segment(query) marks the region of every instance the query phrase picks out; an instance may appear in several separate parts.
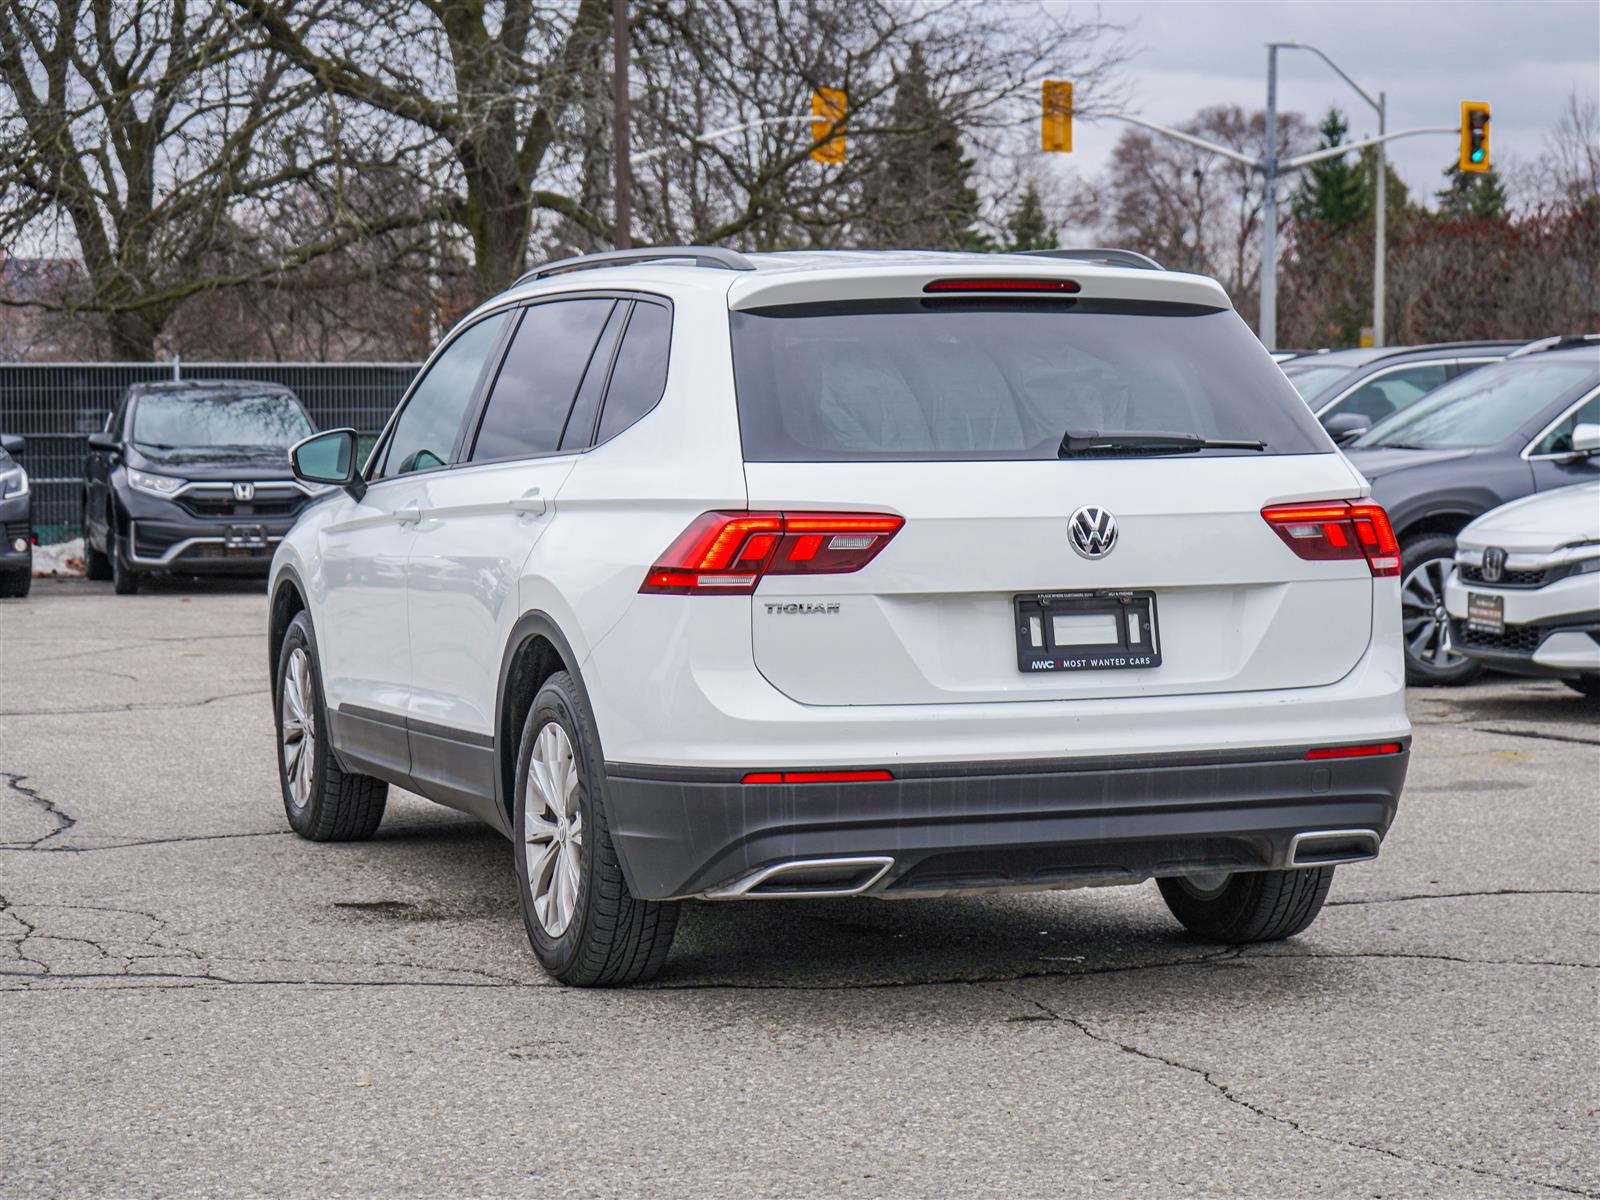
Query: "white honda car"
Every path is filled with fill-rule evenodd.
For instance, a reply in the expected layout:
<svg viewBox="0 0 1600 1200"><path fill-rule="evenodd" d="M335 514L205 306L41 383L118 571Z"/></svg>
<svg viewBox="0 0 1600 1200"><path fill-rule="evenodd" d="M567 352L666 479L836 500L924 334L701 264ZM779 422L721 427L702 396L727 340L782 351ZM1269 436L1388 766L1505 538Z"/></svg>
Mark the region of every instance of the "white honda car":
<svg viewBox="0 0 1600 1200"><path fill-rule="evenodd" d="M1456 567L1447 582L1443 596L1459 652L1492 668L1520 675L1561 679L1583 695L1600 699L1600 481L1533 494L1500 506L1472 522L1457 536ZM1585 423L1575 425L1572 454L1600 454L1600 426Z"/></svg>
<svg viewBox="0 0 1600 1200"><path fill-rule="evenodd" d="M311 839L365 838L378 827L390 783L475 815L508 836L533 950L555 978L584 985L647 979L665 960L681 901L923 896L1156 881L1176 918L1201 937L1236 943L1295 935L1317 915L1336 864L1372 858L1392 821L1408 758L1396 546L1386 517L1215 283L1129 254L740 253L696 246L593 255L540 268L466 317L432 354L363 466L352 430L308 438L292 451L298 478L341 488L309 508L275 554L269 632L284 803L293 829Z"/></svg>

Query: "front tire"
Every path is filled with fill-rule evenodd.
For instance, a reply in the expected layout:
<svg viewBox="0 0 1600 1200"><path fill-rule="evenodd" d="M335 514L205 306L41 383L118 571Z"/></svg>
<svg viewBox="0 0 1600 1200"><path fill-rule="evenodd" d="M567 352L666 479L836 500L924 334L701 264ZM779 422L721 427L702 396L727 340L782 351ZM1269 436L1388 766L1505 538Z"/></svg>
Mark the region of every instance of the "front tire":
<svg viewBox="0 0 1600 1200"><path fill-rule="evenodd" d="M1562 680L1568 687L1590 699L1600 699L1600 677L1594 676L1585 676Z"/></svg>
<svg viewBox="0 0 1600 1200"><path fill-rule="evenodd" d="M1280 940L1297 935L1311 924L1324 904L1334 873L1334 867L1325 867L1226 874L1215 877L1175 877L1158 879L1159 890L1170 911L1189 931L1208 940L1230 944Z"/></svg>
<svg viewBox="0 0 1600 1200"><path fill-rule="evenodd" d="M32 568L25 568L0 572L0 598L25 598L31 590Z"/></svg>
<svg viewBox="0 0 1600 1200"><path fill-rule="evenodd" d="M289 625L279 656L274 698L279 748L280 785L288 822L298 835L311 841L353 841L369 839L380 825L387 801L387 782L341 769L327 735L328 721L309 614L301 611Z"/></svg>
<svg viewBox="0 0 1600 1200"><path fill-rule="evenodd" d="M659 972L670 948L678 917L678 905L641 900L629 892L609 833L602 753L586 702L570 673L558 671L540 689L522 729L517 760L514 817L514 865L521 907L530 943L542 966L559 981L575 986L624 985L651 979Z"/></svg>
<svg viewBox="0 0 1600 1200"><path fill-rule="evenodd" d="M111 575L114 593L118 595L129 595L138 593L141 578L128 560L129 550L125 539L113 534L111 544Z"/></svg>
<svg viewBox="0 0 1600 1200"><path fill-rule="evenodd" d="M1470 682L1484 672L1482 664L1461 654L1453 644L1449 619L1444 606L1444 584L1454 567L1456 539L1450 534L1423 534L1405 541L1401 549L1401 600L1407 683L1431 686L1452 686Z"/></svg>

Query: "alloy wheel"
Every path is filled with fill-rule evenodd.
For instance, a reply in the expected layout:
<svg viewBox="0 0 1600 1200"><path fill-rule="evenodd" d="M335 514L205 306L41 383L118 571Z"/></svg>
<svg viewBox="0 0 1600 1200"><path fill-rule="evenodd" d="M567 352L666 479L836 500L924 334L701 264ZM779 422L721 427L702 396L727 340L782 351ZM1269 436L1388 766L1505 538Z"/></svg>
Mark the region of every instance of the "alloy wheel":
<svg viewBox="0 0 1600 1200"><path fill-rule="evenodd" d="M316 727L312 694L310 658L303 646L296 646L291 652L282 684L281 709L281 749L285 774L293 801L297 807L304 808L311 798L316 747Z"/></svg>
<svg viewBox="0 0 1600 1200"><path fill-rule="evenodd" d="M1440 557L1423 561L1407 575L1402 586L1402 624L1408 654L1418 662L1436 669L1449 669L1460 665L1466 658L1454 648L1444 600L1444 583L1453 567L1452 559Z"/></svg>
<svg viewBox="0 0 1600 1200"><path fill-rule="evenodd" d="M581 877L583 846L582 812L578 801L580 774L570 739L558 721L548 721L536 736L529 760L523 835L526 844L527 874L534 914L549 937L560 937L571 921L576 907Z"/></svg>

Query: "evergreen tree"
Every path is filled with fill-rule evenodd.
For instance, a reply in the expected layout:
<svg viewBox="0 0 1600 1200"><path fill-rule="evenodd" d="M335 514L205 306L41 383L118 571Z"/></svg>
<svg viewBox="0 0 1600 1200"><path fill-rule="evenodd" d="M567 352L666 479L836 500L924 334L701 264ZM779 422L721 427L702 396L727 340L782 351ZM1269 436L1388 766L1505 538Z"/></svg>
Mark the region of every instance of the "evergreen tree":
<svg viewBox="0 0 1600 1200"><path fill-rule="evenodd" d="M1037 184L1029 180L1016 207L1006 220L1006 249L1013 251L1056 249L1059 245L1057 230L1046 218Z"/></svg>
<svg viewBox="0 0 1600 1200"><path fill-rule="evenodd" d="M1303 174L1292 203L1294 215L1301 220L1315 220L1334 228L1343 228L1357 223L1367 215L1372 194L1370 184L1371 166L1360 162L1352 163L1343 155L1322 160L1309 166ZM1331 109L1319 128L1321 136L1320 149L1341 145L1346 139L1348 125L1339 109Z"/></svg>
<svg viewBox="0 0 1600 1200"><path fill-rule="evenodd" d="M1452 163L1443 173L1447 180L1447 186L1436 194L1441 214L1456 219L1502 220L1507 216L1508 202L1505 190L1494 169L1481 173L1461 172L1458 163Z"/></svg>
<svg viewBox="0 0 1600 1200"><path fill-rule="evenodd" d="M1388 218L1392 219L1413 207L1408 187L1395 170L1392 160L1385 158L1385 170L1387 185L1386 205ZM1363 211L1370 214L1375 206L1375 168L1378 146L1369 146L1359 151L1360 159L1359 173L1361 182Z"/></svg>
<svg viewBox="0 0 1600 1200"><path fill-rule="evenodd" d="M979 216L980 197L969 181L974 161L963 153L958 124L938 105L920 47L914 45L904 66L897 72L895 93L887 115L888 141L882 162L866 182L870 206L861 224L866 245L955 250L988 249L990 239L975 227Z"/></svg>

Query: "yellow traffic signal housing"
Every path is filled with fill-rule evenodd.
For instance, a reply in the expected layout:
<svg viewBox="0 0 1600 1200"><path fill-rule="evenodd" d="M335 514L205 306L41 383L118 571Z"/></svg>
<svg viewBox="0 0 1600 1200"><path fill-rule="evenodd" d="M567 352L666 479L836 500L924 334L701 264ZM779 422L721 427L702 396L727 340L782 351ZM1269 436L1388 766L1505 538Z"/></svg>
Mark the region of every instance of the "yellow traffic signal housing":
<svg viewBox="0 0 1600 1200"><path fill-rule="evenodd" d="M1072 152L1073 83L1067 81L1047 80L1042 83L1042 106L1041 139L1042 149L1047 152Z"/></svg>
<svg viewBox="0 0 1600 1200"><path fill-rule="evenodd" d="M1491 170L1489 136L1490 106L1488 102L1463 101L1461 107L1459 170L1463 172L1481 173Z"/></svg>
<svg viewBox="0 0 1600 1200"><path fill-rule="evenodd" d="M847 93L841 89L822 87L813 91L811 110L813 119L811 126L814 145L810 157L814 162L839 164L846 161L846 135L838 126L844 121L847 114Z"/></svg>

